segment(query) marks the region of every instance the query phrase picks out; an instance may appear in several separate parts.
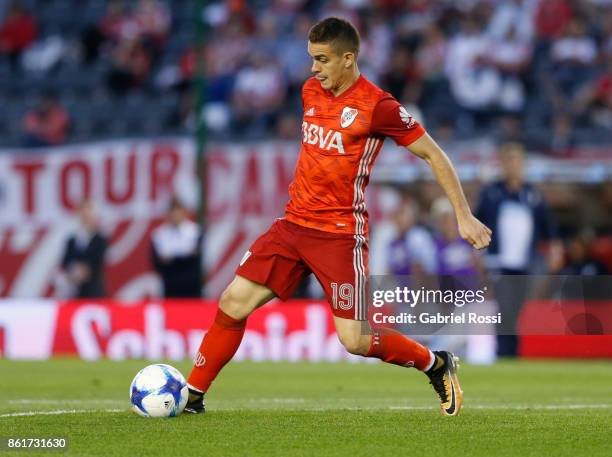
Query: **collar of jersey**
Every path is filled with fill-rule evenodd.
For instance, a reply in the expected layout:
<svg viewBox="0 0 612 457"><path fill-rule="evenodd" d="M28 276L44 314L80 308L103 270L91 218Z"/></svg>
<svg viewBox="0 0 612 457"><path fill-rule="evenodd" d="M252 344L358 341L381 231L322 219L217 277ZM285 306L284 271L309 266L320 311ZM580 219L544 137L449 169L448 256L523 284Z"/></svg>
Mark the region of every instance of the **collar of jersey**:
<svg viewBox="0 0 612 457"><path fill-rule="evenodd" d="M347 96L356 89L357 86L365 79L362 73L360 75L357 79L351 86L338 96L334 96L332 92L329 90L324 90L327 96L335 101L341 100Z"/></svg>

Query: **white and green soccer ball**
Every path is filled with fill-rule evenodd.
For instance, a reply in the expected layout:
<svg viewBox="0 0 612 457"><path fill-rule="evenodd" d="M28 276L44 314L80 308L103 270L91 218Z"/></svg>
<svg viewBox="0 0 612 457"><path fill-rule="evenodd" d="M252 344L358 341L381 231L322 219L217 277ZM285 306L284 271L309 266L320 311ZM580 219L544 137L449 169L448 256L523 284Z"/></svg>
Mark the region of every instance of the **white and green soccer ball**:
<svg viewBox="0 0 612 457"><path fill-rule="evenodd" d="M138 372L131 383L130 392L130 399L133 411L144 417L174 417L183 412L188 399L188 389L185 378L176 368L166 364L154 364L146 367Z"/></svg>

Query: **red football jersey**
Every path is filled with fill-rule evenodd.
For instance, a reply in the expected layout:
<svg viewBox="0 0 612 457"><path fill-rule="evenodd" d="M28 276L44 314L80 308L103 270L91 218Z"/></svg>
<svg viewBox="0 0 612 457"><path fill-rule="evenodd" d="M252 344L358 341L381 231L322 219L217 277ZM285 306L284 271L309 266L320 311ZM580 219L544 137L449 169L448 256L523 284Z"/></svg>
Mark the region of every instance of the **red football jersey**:
<svg viewBox="0 0 612 457"><path fill-rule="evenodd" d="M293 181L289 188L290 199L286 208L286 219L300 225L328 232L367 235L368 217L365 205L365 191L373 165L386 137L391 137L398 145L407 146L424 134L424 130L392 96L369 81L361 75L353 85L337 97L322 88L317 79L311 78L303 84L302 95L304 114L302 126L302 144Z"/></svg>

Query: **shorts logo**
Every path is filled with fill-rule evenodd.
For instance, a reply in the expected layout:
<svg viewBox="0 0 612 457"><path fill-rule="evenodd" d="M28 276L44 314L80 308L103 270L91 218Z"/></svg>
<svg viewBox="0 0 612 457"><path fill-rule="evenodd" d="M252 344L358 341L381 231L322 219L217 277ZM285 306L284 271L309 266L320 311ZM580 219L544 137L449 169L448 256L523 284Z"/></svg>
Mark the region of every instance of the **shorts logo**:
<svg viewBox="0 0 612 457"><path fill-rule="evenodd" d="M358 110L353 108L348 107L344 107L342 112L341 117L340 123L342 128L346 128L351 125L356 118L358 114Z"/></svg>
<svg viewBox="0 0 612 457"><path fill-rule="evenodd" d="M414 118L413 118L403 106L400 106L399 111L401 121L405 123L407 128L411 128L414 126L415 122Z"/></svg>
<svg viewBox="0 0 612 457"><path fill-rule="evenodd" d="M194 366L197 367L201 367L205 365L206 361L205 357L200 353L202 352L198 352L194 360Z"/></svg>
<svg viewBox="0 0 612 457"><path fill-rule="evenodd" d="M242 266L247 260L251 255L252 253L249 249L243 256L239 264L239 266Z"/></svg>

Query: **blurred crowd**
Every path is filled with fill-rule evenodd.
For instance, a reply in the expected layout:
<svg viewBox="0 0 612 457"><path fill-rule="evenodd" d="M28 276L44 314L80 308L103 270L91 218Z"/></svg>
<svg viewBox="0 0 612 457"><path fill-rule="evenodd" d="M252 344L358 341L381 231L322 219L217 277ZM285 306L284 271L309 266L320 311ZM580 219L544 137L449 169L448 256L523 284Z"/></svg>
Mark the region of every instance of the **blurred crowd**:
<svg viewBox="0 0 612 457"><path fill-rule="evenodd" d="M569 233L564 233L540 190L525 180L525 151L521 143L505 143L500 149L499 156L501 167L500 178L483 186L477 194L474 215L492 230L491 244L482 252L477 252L460 236L451 202L444 196L438 197L429 204L422 202L418 193L405 192L402 196L389 228L375 227L372 251L373 260L372 275L394 275L414 288L421 284L442 290L477 290L485 285L485 290L491 285L491 293L487 297L495 302L493 309L503 314L505 332L499 332L495 342L482 336L473 341L446 337L443 344L466 344L480 349L478 358L480 362L491 362L495 353L502 356L517 356L518 342L516 327L521 309L528 300L550 294L559 299L586 299L602 292L599 296L608 298L612 289L605 285L610 282L603 278L588 282L597 276L610 274L612 270L612 252L608 238L597 238L591 226L584 220ZM573 283L561 291L552 285L544 275L568 277L575 275L585 278L564 280ZM444 312L456 310L452 306ZM432 286L431 278L437 278Z"/></svg>
<svg viewBox="0 0 612 457"><path fill-rule="evenodd" d="M203 113L213 131L262 137L273 132L280 137L295 137L301 107L300 86L310 74L310 61L305 51L305 37L314 20L332 15L348 18L357 25L362 37L360 68L366 76L390 92L413 112L437 136L445 139L468 138L485 135L500 141L521 140L530 148L555 153L565 153L579 142L607 142L606 130L612 128L612 5L608 2L557 0L385 1L336 0L327 2L267 2L267 8L252 8L245 2L229 2L208 7L204 12L204 18L210 26L210 41L203 54L210 103ZM193 72L183 71L183 79L191 80ZM195 60L193 52L184 60Z"/></svg>
<svg viewBox="0 0 612 457"><path fill-rule="evenodd" d="M561 155L582 144L608 144L612 118L612 3L604 0L329 0L233 0L211 3L198 12L193 1L117 0L4 1L0 1L0 65L17 86L28 83L27 93L42 95L42 107L30 97L23 97L22 142L28 145L56 144L90 137L194 132L200 118L205 121L214 139L297 138L301 115L300 87L310 73L310 61L305 49L308 30L317 19L332 15L348 18L358 26L362 40L359 67L365 75L397 97L436 137L445 140L485 137L498 141L519 140L532 149ZM199 97L195 80L201 65L205 79L204 108L198 111ZM53 129L31 120L52 115ZM0 87L10 95L13 86L0 77ZM206 36L204 46L198 46L196 38L200 31ZM72 86L83 96L72 96ZM45 109L53 99L54 110Z"/></svg>
<svg viewBox="0 0 612 457"><path fill-rule="evenodd" d="M561 274L592 276L612 273L612 250L608 237L600 237L587 217L570 225L562 223L552 210L541 189L528 182L525 176L525 148L519 143L510 142L502 145L498 153L501 170L499 178L479 187L473 195L469 192L475 216L493 231L491 243L484 252L476 252L459 234L452 206L440 189L431 194L418 188L400 188L392 193L390 224L373 226L372 247L372 274L404 275L477 276L487 271L507 275Z"/></svg>

